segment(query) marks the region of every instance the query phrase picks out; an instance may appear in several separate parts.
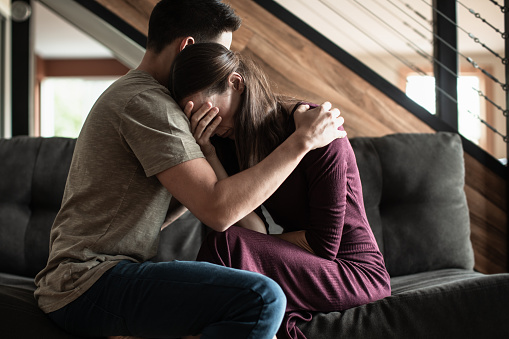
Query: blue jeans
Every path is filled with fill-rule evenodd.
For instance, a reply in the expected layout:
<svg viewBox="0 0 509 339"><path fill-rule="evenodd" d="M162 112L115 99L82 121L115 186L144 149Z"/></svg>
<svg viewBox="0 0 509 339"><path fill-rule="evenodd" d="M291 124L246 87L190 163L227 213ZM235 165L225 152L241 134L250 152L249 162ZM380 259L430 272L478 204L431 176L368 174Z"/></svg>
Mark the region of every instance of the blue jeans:
<svg viewBox="0 0 509 339"><path fill-rule="evenodd" d="M69 332L80 335L93 336L128 335L150 338L176 338L181 336L202 334L202 338L238 339L242 338L265 339L272 339L279 327L285 311L286 299L281 289L273 280L256 273L233 269L202 262L191 262L177 261L157 263L148 262L140 264L124 261L104 274L92 287L76 300L49 315L57 324Z"/></svg>

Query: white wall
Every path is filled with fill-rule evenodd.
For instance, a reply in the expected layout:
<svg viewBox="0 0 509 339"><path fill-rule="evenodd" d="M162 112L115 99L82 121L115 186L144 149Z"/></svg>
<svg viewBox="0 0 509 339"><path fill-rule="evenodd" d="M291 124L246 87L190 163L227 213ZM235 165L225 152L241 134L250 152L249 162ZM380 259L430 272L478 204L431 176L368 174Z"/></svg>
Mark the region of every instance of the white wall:
<svg viewBox="0 0 509 339"><path fill-rule="evenodd" d="M0 12L3 16L7 16L10 15L10 5L11 1L9 0L0 0Z"/></svg>

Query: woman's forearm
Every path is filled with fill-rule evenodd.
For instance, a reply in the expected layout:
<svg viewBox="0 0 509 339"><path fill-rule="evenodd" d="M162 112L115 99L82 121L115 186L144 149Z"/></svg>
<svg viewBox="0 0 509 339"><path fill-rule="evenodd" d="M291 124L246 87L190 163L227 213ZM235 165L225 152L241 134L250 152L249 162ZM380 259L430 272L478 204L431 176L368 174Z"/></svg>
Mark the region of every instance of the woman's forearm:
<svg viewBox="0 0 509 339"><path fill-rule="evenodd" d="M216 175L218 180L220 180L224 179L228 177L228 175L222 164L219 159L215 153L211 154L209 154L205 156L206 159L209 163L214 171Z"/></svg>

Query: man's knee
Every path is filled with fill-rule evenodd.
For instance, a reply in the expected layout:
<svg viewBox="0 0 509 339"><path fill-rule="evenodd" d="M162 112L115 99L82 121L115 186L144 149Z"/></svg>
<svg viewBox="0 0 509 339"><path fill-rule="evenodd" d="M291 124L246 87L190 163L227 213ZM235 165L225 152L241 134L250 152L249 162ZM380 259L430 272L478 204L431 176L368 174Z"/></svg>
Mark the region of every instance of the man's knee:
<svg viewBox="0 0 509 339"><path fill-rule="evenodd" d="M266 307L270 308L274 312L278 314L284 314L286 306L286 297L283 291L279 285L273 280L265 276L261 275L261 277L254 288L254 289L260 296L262 300Z"/></svg>

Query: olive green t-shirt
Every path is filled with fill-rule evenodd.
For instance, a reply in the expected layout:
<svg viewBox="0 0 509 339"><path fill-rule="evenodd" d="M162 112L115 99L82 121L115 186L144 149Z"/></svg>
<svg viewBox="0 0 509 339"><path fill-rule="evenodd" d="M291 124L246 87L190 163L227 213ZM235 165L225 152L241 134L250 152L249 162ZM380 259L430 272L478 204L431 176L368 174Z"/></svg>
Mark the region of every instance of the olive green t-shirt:
<svg viewBox="0 0 509 339"><path fill-rule="evenodd" d="M53 225L50 237L50 253L47 265L36 277L37 288L35 295L42 310L48 313L57 310L79 297L98 280L103 273L125 259L137 262L147 261L156 255L161 225L164 221L171 196L154 175L178 164L204 156L191 133L189 120L170 96L168 90L147 73L134 69L111 85L98 100L92 109L77 140L63 198L62 205Z"/></svg>

